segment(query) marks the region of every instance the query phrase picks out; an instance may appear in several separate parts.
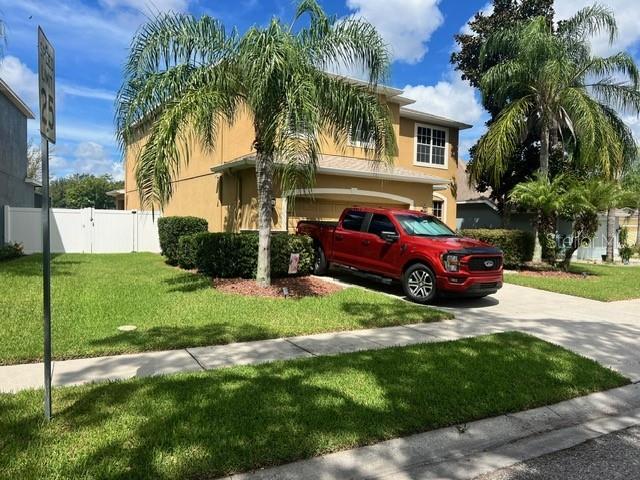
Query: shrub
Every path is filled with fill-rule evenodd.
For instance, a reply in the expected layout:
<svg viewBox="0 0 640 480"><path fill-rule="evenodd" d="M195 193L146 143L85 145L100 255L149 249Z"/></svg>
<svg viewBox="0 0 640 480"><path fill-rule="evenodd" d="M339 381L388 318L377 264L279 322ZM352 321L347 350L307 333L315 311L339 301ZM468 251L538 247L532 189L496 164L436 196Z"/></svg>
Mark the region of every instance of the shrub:
<svg viewBox="0 0 640 480"><path fill-rule="evenodd" d="M211 233L207 232L188 236L181 239L180 246L182 250L180 264L184 268L196 268L201 272L209 276L221 278L255 278L257 269L258 235L254 233ZM271 274L274 278L287 276L291 253L300 253L298 275L306 275L311 273L314 261L314 252L312 239L306 236L283 234L273 234L271 244Z"/></svg>
<svg viewBox="0 0 640 480"><path fill-rule="evenodd" d="M20 257L24 254L22 245L18 243L8 243L0 246L0 261L8 260Z"/></svg>
<svg viewBox="0 0 640 480"><path fill-rule="evenodd" d="M500 229L466 229L461 231L462 235L488 243L502 249L504 256L504 264L508 267L516 267L524 263L532 260L535 241L532 233L520 230Z"/></svg>
<svg viewBox="0 0 640 480"><path fill-rule="evenodd" d="M158 230L161 249L169 264L174 265L178 265L179 247L178 242L181 237L201 232L206 232L208 228L208 222L204 219L196 217L186 216L171 216L167 217L160 217L158 220Z"/></svg>

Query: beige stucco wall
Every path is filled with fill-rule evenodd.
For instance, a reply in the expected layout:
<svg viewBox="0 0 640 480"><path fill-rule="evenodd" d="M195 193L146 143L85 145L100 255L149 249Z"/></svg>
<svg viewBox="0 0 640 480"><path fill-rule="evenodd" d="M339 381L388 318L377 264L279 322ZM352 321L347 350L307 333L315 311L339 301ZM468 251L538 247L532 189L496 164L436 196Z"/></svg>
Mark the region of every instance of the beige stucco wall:
<svg viewBox="0 0 640 480"><path fill-rule="evenodd" d="M246 111L241 111L233 126L222 125L219 130L215 148L207 149L192 139L188 144L189 162L181 164L179 178L173 183L174 191L171 201L163 210L164 215L195 215L207 219L211 231L234 231L256 227L256 184L253 169L234 174L217 175L211 172L211 167L237 158L252 153L253 129L251 117ZM399 154L394 161L395 165L421 173L449 180L456 176L458 149L458 131L454 128L438 127L447 130L447 169L414 165L415 151L415 121L400 116L399 104L390 103L389 107L394 122ZM433 193L432 185L322 175L318 175L315 187L352 188L384 192L414 199L415 207L430 212ZM125 156L125 209L141 209L135 181L135 166L138 156L146 141L144 136L128 147ZM364 149L350 146L338 147L331 139L323 138L321 142L322 153L366 159L369 153ZM445 222L454 229L456 221L456 203L451 190L435 192L446 201ZM318 215L331 218L346 202L336 197L332 208L326 198L321 199ZM285 225L280 218L282 210L281 199L276 198L274 228L284 229ZM362 197L355 197L346 203L370 204L369 199Z"/></svg>

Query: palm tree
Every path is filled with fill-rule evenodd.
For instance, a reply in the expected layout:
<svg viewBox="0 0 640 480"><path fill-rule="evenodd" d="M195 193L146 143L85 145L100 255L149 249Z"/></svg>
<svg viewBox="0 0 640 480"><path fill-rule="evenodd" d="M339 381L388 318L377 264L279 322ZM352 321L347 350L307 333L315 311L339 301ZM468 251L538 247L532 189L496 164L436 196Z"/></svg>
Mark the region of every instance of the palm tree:
<svg viewBox="0 0 640 480"><path fill-rule="evenodd" d="M291 25L274 18L266 27L253 26L241 37L234 31L228 33L219 21L206 16L197 19L189 15L166 14L159 16L142 27L134 38L126 66L124 83L118 95L116 121L119 139L123 148L141 128L148 132L148 139L139 157L135 172L141 199L144 205L165 205L172 196L172 181L188 159L187 138L194 134L207 149L215 147L217 131L223 123L232 124L241 109L251 115L255 132L253 144L256 153L259 241L257 280L262 285L270 284L270 240L274 175L277 171L284 192L289 191L296 185L311 185L319 153L319 135L327 134L340 146L345 146L350 133L356 131L372 145L371 156L373 160L391 160L396 153L396 141L388 108L381 101L375 87L388 74L389 56L386 46L374 27L364 20L349 18L341 20L327 16L315 0L301 0ZM364 70L368 77L368 84L362 85L325 72L336 65ZM297 20L306 15L310 22L298 28Z"/></svg>
<svg viewBox="0 0 640 480"><path fill-rule="evenodd" d="M582 245L591 241L599 229L599 213L607 210L619 201L621 193L619 186L614 182L595 177L585 180L573 180L568 188L563 200L562 214L572 221L572 243L564 250L564 257L562 265L564 270L569 270L571 259L575 251Z"/></svg>
<svg viewBox="0 0 640 480"><path fill-rule="evenodd" d="M554 264L556 257L556 240L553 234L558 216L564 205L565 181L564 176L557 176L551 180L546 176L539 174L534 179L520 183L513 188L510 194L510 201L521 208L534 213L534 224L538 243L541 247L541 256L548 264Z"/></svg>
<svg viewBox="0 0 640 480"><path fill-rule="evenodd" d="M636 148L632 133L620 118L618 111L640 112L640 73L630 54L620 53L604 58L591 56L588 38L602 31L607 32L611 43L618 32L615 19L609 9L596 5L581 10L568 20L558 23L557 28L545 17L538 17L513 28L501 31L490 37L482 48L481 57L506 59L486 71L481 81L482 94L505 106L478 142L475 159L470 168L470 181L477 182L485 172L498 184L518 146L531 134L540 139L539 171L542 176L549 176L551 152L556 153L563 161L568 154L579 167L587 167L609 178L616 177L630 159L634 157Z"/></svg>
<svg viewBox="0 0 640 480"><path fill-rule="evenodd" d="M477 144L476 160L470 171L472 180L477 181L483 172L489 172L497 183L507 168L512 155L528 134L532 133L540 139L539 170L542 176L548 176L550 155L557 148L562 156L570 152L577 165L586 165L612 178L636 150L632 133L620 118L618 110L640 113L640 73L630 54L620 53L604 58L591 56L588 37L605 30L612 42L617 33L616 21L609 9L597 5L581 9L574 17L558 24L557 28L545 17L538 17L515 28L499 32L488 39L482 50L481 56L495 58L499 55L507 59L488 70L480 82L483 96L489 95L504 107Z"/></svg>

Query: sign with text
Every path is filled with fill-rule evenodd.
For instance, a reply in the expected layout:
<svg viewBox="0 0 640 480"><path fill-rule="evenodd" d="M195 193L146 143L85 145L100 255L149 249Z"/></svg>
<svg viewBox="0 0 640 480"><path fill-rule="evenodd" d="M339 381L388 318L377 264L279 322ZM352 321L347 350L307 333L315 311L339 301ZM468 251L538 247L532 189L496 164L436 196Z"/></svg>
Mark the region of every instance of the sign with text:
<svg viewBox="0 0 640 480"><path fill-rule="evenodd" d="M53 47L46 37L42 29L38 27L38 68L39 90L40 124L40 133L52 143L56 143L56 123L55 118L56 114L55 99L55 53Z"/></svg>
<svg viewBox="0 0 640 480"><path fill-rule="evenodd" d="M290 256L290 261L289 265L288 274L297 274L298 272L299 263L300 259L300 254L296 253L292 253Z"/></svg>

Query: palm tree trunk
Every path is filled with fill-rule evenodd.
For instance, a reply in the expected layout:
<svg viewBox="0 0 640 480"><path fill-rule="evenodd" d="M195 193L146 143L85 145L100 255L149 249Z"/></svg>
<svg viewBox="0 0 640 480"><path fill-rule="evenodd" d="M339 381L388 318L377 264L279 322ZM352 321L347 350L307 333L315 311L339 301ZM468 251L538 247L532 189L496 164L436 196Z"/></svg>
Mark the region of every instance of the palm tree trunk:
<svg viewBox="0 0 640 480"><path fill-rule="evenodd" d="M539 171L541 176L548 177L549 173L549 129L544 126L541 133L540 162ZM542 262L542 246L539 237L539 228L536 224L534 227L534 237L535 239L533 256L532 260L536 263Z"/></svg>
<svg viewBox="0 0 640 480"><path fill-rule="evenodd" d="M549 128L543 127L541 134L540 159L540 166L539 168L540 174L546 178L549 174L549 164L550 150L549 137L550 135Z"/></svg>
<svg viewBox="0 0 640 480"><path fill-rule="evenodd" d="M614 261L615 252L614 247L615 247L616 223L615 208L609 208L607 212L607 238L606 261L612 264Z"/></svg>
<svg viewBox="0 0 640 480"><path fill-rule="evenodd" d="M270 249L271 241L272 208L273 190L273 158L268 155L257 153L256 164L256 172L258 204L258 223L259 237L257 271L256 280L261 286L268 286L271 282L270 262L271 258L271 253Z"/></svg>

